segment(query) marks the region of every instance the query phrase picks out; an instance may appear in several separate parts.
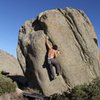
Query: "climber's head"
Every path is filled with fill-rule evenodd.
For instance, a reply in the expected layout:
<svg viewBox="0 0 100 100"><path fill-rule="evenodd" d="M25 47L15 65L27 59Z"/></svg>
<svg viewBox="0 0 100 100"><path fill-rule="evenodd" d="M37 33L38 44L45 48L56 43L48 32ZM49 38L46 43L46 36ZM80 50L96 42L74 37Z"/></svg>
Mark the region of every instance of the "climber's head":
<svg viewBox="0 0 100 100"><path fill-rule="evenodd" d="M58 49L58 46L57 45L53 45L53 49L56 50Z"/></svg>

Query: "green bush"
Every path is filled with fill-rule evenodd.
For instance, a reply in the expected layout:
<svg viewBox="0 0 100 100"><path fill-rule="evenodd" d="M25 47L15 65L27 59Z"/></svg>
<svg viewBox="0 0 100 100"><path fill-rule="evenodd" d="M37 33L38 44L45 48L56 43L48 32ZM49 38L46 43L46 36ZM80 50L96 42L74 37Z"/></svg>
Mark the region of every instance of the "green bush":
<svg viewBox="0 0 100 100"><path fill-rule="evenodd" d="M5 94L3 93L7 93L14 92L16 88L16 84L13 83L11 79L7 78L7 77L0 74L0 95Z"/></svg>
<svg viewBox="0 0 100 100"><path fill-rule="evenodd" d="M100 78L95 78L97 79L94 79L91 83L78 86L74 87L70 93L70 100L100 100Z"/></svg>
<svg viewBox="0 0 100 100"><path fill-rule="evenodd" d="M71 96L69 96L71 100L85 100L86 94L84 90L83 92L83 90L85 86L86 85L82 86L77 86L73 88L69 95Z"/></svg>
<svg viewBox="0 0 100 100"><path fill-rule="evenodd" d="M51 100L69 100L64 93L62 95L58 94L53 95Z"/></svg>
<svg viewBox="0 0 100 100"><path fill-rule="evenodd" d="M71 93L68 93L66 92L61 95L54 95L52 96L52 100L100 100L100 78L95 78L97 79L94 79L91 83L78 86L74 87L70 92Z"/></svg>

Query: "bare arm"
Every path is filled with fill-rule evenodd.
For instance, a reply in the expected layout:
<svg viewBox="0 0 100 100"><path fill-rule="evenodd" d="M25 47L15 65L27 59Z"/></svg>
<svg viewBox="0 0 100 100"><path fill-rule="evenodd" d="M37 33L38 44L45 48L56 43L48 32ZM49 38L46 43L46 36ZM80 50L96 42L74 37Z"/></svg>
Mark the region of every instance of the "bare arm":
<svg viewBox="0 0 100 100"><path fill-rule="evenodd" d="M46 37L46 44L50 50L51 48L52 50L52 47L49 43L47 35Z"/></svg>
<svg viewBox="0 0 100 100"><path fill-rule="evenodd" d="M60 53L60 51L58 49L55 53L55 59Z"/></svg>

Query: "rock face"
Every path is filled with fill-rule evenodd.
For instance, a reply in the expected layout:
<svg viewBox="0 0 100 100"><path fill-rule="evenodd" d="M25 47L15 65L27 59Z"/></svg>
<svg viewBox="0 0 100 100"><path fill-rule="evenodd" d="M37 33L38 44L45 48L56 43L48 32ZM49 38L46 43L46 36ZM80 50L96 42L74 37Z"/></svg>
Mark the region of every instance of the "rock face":
<svg viewBox="0 0 100 100"><path fill-rule="evenodd" d="M15 92L13 93L5 93L4 95L0 96L0 100L29 100L26 98L24 98L22 94L20 95L19 95Z"/></svg>
<svg viewBox="0 0 100 100"><path fill-rule="evenodd" d="M9 71L10 75L23 75L23 73L19 64L18 60L9 54L1 50L0 51L0 71L3 71L8 73Z"/></svg>
<svg viewBox="0 0 100 100"><path fill-rule="evenodd" d="M18 59L20 64L23 69L23 71L29 81L30 86L34 88L38 89L44 93L46 95L51 95L55 93L61 93L65 91L70 87L71 88L77 85L90 82L93 79L99 76L100 76L100 63L98 45L96 34L92 25L90 21L83 11L70 8L66 8L64 9L59 9L49 10L39 14L39 16L34 20L32 20L26 21L24 25L20 28L19 33L18 42L17 53ZM57 44L59 49L61 53L57 59L60 65L61 65L62 75L58 76L55 80L51 81L49 77L49 74L47 70L47 65L43 66L45 61L47 50L45 43L45 38L46 34L48 36L51 43L53 44Z"/></svg>

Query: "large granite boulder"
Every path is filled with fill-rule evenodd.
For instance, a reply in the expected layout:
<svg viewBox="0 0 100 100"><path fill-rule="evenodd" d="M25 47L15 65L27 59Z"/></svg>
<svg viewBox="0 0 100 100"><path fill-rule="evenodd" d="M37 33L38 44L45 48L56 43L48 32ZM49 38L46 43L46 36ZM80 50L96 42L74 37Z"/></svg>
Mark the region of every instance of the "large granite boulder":
<svg viewBox="0 0 100 100"><path fill-rule="evenodd" d="M16 75L23 75L22 69L21 68L17 59L8 53L2 50L0 50L0 72L4 73L2 74Z"/></svg>
<svg viewBox="0 0 100 100"><path fill-rule="evenodd" d="M55 93L61 93L77 85L78 85L90 82L90 81L99 76L100 76L100 60L99 56L100 56L98 48L98 42L96 34L92 25L90 21L83 11L75 9L70 8L67 8L63 9L58 9L50 10L40 13L38 17L34 20L29 20L24 23L20 29L19 32L18 42L17 53L18 60L22 68L25 75L29 81L30 86L43 92L43 94L47 95L51 95ZM58 76L57 79L51 81L49 77L49 75L46 64L44 64L46 61L45 56L46 58L47 49L45 43L45 38L46 34L48 36L51 43L53 44L57 44L61 53L57 59L60 65L61 65L62 75Z"/></svg>

